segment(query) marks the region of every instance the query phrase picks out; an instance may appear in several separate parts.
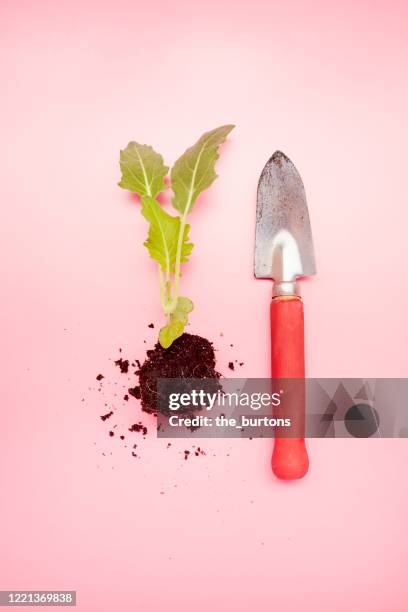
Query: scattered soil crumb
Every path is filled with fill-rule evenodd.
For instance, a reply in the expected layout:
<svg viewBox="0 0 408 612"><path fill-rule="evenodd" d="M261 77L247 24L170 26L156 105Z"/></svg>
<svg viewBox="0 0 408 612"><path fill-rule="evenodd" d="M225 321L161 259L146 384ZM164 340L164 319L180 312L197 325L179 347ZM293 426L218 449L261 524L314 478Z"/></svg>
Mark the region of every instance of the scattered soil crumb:
<svg viewBox="0 0 408 612"><path fill-rule="evenodd" d="M137 385L137 386L128 389L128 392L129 394L137 399L141 399L141 393L140 386Z"/></svg>
<svg viewBox="0 0 408 612"><path fill-rule="evenodd" d="M110 412L104 415L101 415L100 417L102 421L106 421L108 419L113 415L113 411L110 411Z"/></svg>
<svg viewBox="0 0 408 612"><path fill-rule="evenodd" d="M101 381L104 377L104 375L100 374L99 373L96 377L96 378L97 381Z"/></svg>
<svg viewBox="0 0 408 612"><path fill-rule="evenodd" d="M121 358L117 360L116 359L115 363L120 369L121 373L128 373L129 365L129 360L124 360Z"/></svg>
<svg viewBox="0 0 408 612"><path fill-rule="evenodd" d="M140 422L132 425L129 429L130 432L142 432L144 436L145 435L146 435L148 431L146 426L145 426Z"/></svg>
<svg viewBox="0 0 408 612"><path fill-rule="evenodd" d="M228 367L230 368L228 369L234 370L234 364L233 362L229 362Z"/></svg>
<svg viewBox="0 0 408 612"><path fill-rule="evenodd" d="M152 329L154 328L154 324L152 323L151 323L147 326Z"/></svg>

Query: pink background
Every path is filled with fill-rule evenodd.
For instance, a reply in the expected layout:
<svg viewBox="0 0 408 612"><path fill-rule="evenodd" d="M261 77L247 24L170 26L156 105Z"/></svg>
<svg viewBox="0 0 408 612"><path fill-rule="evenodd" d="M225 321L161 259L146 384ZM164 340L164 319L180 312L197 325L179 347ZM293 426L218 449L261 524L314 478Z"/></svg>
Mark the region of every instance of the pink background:
<svg viewBox="0 0 408 612"><path fill-rule="evenodd" d="M231 121L237 125L218 165L219 180L197 205L191 219L195 251L183 277L183 290L196 304L190 329L215 341L221 371L235 358L246 362L239 372L248 376L269 376L268 312L271 284L252 277L255 194L258 177L267 159L277 147L292 158L305 180L315 240L318 276L302 284L306 313L308 375L313 376L408 377L407 346L407 111L408 7L403 1L280 2L273 0L188 2L184 1L2 1L0 14L1 66L1 305L2 376L0 570L0 589L77 589L80 611L237 610L404 611L408 609L407 482L408 446L406 440L310 440L311 470L305 481L287 484L274 480L269 467L271 441L205 441L207 456L183 460L184 442L166 450L166 441L155 439L153 417L142 416L150 431L145 441L135 434L142 457L136 460L99 419L104 401L115 407L115 422L125 429L141 415L135 399L125 406L112 381L123 381L111 361L123 346L123 355L141 359L156 335L146 324L160 321L156 275L142 244L147 229L132 198L118 188L118 152L131 138L154 145L170 164L206 130ZM105 373L104 391L99 394L95 375Z"/></svg>

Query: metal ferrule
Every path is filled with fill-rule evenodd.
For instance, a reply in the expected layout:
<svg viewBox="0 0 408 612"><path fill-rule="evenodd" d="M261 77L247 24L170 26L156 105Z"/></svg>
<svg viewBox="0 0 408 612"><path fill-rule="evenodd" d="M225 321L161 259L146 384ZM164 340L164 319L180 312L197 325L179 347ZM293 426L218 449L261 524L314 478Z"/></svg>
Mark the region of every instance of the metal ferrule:
<svg viewBox="0 0 408 612"><path fill-rule="evenodd" d="M273 286L273 297L284 296L300 296L299 286L296 280L294 281L285 281L275 282Z"/></svg>

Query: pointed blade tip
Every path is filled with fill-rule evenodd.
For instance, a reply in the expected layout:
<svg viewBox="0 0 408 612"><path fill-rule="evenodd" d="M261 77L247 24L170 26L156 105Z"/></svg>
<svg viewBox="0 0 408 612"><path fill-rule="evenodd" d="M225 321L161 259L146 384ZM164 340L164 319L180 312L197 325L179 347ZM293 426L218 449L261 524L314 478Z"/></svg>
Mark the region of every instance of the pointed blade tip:
<svg viewBox="0 0 408 612"><path fill-rule="evenodd" d="M290 161L288 157L281 151L280 150L276 150L273 154L270 159L271 162L277 163L281 163L283 159L283 161Z"/></svg>
<svg viewBox="0 0 408 612"><path fill-rule="evenodd" d="M286 164L294 169L295 167L293 163L287 155L280 150L276 150L270 157L266 163L260 176L270 173L273 167L277 168L279 172L279 170Z"/></svg>

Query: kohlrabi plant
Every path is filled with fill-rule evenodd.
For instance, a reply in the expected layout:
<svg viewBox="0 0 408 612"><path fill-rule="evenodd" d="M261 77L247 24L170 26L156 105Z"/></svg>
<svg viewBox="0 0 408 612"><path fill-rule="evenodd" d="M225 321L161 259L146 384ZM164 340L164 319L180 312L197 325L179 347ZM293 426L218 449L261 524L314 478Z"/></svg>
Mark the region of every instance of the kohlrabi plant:
<svg viewBox="0 0 408 612"><path fill-rule="evenodd" d="M193 243L189 242L189 226L187 219L199 195L213 183L217 176L215 172L215 163L219 156L218 150L234 126L226 125L206 133L176 161L170 173L170 185L173 192L172 205L179 214L175 216L168 214L162 207L157 199L158 194L167 189L165 179L169 169L164 163L163 158L148 145L142 145L132 141L120 153L120 166L122 174L119 186L140 196L142 208L141 212L149 224L148 237L144 244L148 250L150 257L157 261L161 303L167 323L160 329L159 340L163 348L168 348L174 340L181 336L188 321L188 315L193 308L193 303L189 298L181 296L179 292L181 264L187 262L193 248Z"/></svg>

